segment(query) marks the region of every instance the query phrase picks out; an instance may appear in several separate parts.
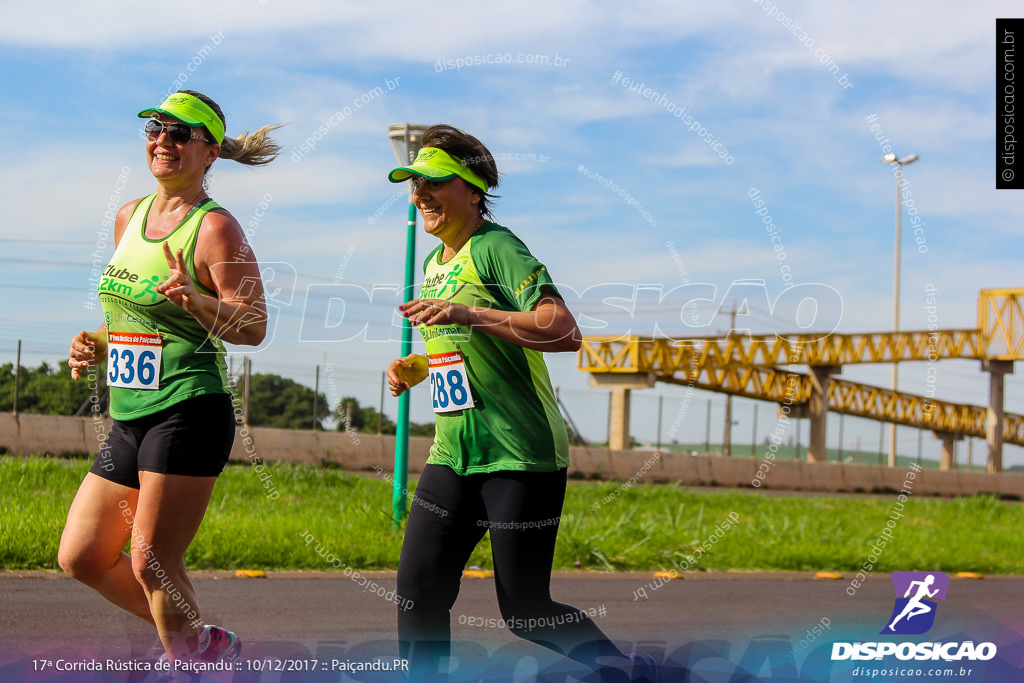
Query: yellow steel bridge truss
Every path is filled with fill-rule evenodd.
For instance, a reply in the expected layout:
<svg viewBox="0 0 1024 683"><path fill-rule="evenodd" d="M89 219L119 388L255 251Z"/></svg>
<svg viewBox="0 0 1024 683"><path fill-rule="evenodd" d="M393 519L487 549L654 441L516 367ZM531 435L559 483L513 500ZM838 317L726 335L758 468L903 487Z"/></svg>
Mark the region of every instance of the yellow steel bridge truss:
<svg viewBox="0 0 1024 683"><path fill-rule="evenodd" d="M807 375L795 372L796 366L839 366L852 364L924 361L933 362L943 359L1015 360L1024 358L1024 289L983 289L979 298L978 330L953 329L888 333L771 335L688 338L684 340L644 338L632 336L586 337L578 356L578 369L588 372L651 375L659 381L779 403L804 405L811 397L811 381ZM966 436L985 437L986 408L952 403L830 377L827 392L829 411ZM1024 446L1024 416L1005 414L1004 441Z"/></svg>

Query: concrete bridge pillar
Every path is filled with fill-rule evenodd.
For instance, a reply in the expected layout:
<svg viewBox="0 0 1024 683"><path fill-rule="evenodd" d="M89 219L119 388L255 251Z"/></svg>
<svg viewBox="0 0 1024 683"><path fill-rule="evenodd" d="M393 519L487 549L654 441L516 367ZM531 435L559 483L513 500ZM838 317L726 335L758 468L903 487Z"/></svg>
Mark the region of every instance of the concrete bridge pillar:
<svg viewBox="0 0 1024 683"><path fill-rule="evenodd" d="M982 370L990 373L989 402L986 415L987 467L987 472L994 473L1002 471L1002 450L1004 431L1004 375L1013 373L1013 361L995 360L982 360Z"/></svg>
<svg viewBox="0 0 1024 683"><path fill-rule="evenodd" d="M827 442L826 438L827 428L828 402L827 392L829 384L829 377L833 374L839 374L842 366L810 366L811 394L808 403L808 415L810 419L810 437L807 458L807 462L827 462Z"/></svg>
<svg viewBox="0 0 1024 683"><path fill-rule="evenodd" d="M628 450L630 443L629 425L630 411L630 390L636 388L650 388L654 386L654 373L590 373L590 383L591 387L611 389L611 409L609 429L609 450Z"/></svg>

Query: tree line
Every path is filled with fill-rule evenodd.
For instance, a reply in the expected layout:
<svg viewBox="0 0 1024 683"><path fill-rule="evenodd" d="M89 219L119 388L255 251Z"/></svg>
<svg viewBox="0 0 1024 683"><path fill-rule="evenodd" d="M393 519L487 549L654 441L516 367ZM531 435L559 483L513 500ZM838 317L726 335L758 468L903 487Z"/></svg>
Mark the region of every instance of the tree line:
<svg viewBox="0 0 1024 683"><path fill-rule="evenodd" d="M297 429L312 429L315 416L317 429L324 429L324 423L333 418L339 431L349 429L361 433L396 434L396 424L386 414L382 414L373 406L361 405L355 397L343 397L332 408L322 391L314 396L312 389L293 380L274 374L255 373L250 375L248 410L249 426ZM17 412L22 413L71 416L87 414L89 410L90 382L72 380L66 368L42 362L37 368L21 367L18 372L17 393ZM0 366L0 412L13 412L15 408L15 368L12 362ZM433 436L435 424L410 423L411 436ZM106 389L101 368L98 385L101 409L106 410ZM240 384L235 390L241 392Z"/></svg>

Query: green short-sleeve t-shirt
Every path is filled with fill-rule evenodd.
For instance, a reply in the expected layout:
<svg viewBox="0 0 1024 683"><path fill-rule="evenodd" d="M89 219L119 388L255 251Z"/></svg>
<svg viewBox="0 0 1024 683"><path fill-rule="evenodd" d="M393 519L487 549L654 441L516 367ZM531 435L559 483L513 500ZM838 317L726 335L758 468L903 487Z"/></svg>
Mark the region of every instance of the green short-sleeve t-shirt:
<svg viewBox="0 0 1024 683"><path fill-rule="evenodd" d="M469 388L461 387L461 376L450 375L452 364L431 366L431 403L453 407L449 400L461 399L461 403L471 402L474 407L436 413L436 435L427 463L445 465L463 475L501 471L554 471L568 467L568 441L564 422L556 404L547 368L540 351L524 348L488 334L480 327L472 328L456 325L436 325L420 328L429 358L450 360L453 356L462 362ZM444 299L469 306L479 306L511 311L531 311L543 294L542 289L558 294L546 267L535 258L521 240L503 226L486 221L452 259L442 263L443 244L430 253L425 262L425 277L418 297Z"/></svg>

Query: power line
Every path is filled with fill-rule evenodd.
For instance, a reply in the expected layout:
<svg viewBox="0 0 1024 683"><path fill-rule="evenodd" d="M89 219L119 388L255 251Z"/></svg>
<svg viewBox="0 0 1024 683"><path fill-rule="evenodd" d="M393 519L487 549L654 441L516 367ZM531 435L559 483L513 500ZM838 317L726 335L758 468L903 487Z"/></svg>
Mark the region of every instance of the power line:
<svg viewBox="0 0 1024 683"><path fill-rule="evenodd" d="M48 290L71 291L82 291L82 287L57 286L47 285L41 285L21 283L22 284L4 283L0 283L0 288L8 288L25 289L29 288L33 290Z"/></svg>
<svg viewBox="0 0 1024 683"><path fill-rule="evenodd" d="M0 262L39 265L51 265L77 267L89 267L89 261L67 262L69 261L55 261L36 259L1 258L0 258Z"/></svg>
<svg viewBox="0 0 1024 683"><path fill-rule="evenodd" d="M87 241L52 240L14 239L16 238L0 238L0 242L27 244L44 244L60 246L95 246L95 242Z"/></svg>

